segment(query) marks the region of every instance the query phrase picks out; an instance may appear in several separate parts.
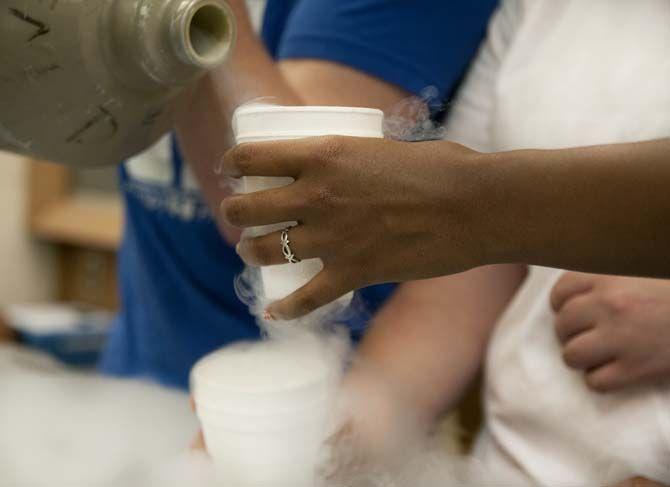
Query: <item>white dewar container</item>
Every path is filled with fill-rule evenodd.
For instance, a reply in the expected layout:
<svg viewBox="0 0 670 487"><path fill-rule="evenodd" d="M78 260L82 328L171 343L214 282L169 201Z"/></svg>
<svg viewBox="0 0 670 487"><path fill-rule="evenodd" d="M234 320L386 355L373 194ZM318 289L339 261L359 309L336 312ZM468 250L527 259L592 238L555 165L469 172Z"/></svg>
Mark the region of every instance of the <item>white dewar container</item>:
<svg viewBox="0 0 670 487"><path fill-rule="evenodd" d="M247 105L237 109L233 118L233 128L237 144L255 142L285 140L317 136L334 135L374 138L384 138L383 129L384 116L382 111L368 108L304 106L291 107L267 105ZM307 283L324 268L320 259L309 259L296 264L285 264L261 268L262 285L265 299L276 300L286 297ZM293 182L293 178L263 177L244 177L243 182L243 193L250 193L284 186ZM260 236L295 225L295 222L286 222L252 229L252 235ZM343 304L348 304L353 296L353 292L337 300ZM278 238L277 247L281 246Z"/></svg>
<svg viewBox="0 0 670 487"><path fill-rule="evenodd" d="M310 487L317 485L317 471L326 440L332 432L333 405L341 376L341 368L337 353L315 337L308 336L289 341L269 341L232 345L209 355L196 364L191 374L191 389L209 453L213 461L221 485L240 487L275 487L279 486Z"/></svg>

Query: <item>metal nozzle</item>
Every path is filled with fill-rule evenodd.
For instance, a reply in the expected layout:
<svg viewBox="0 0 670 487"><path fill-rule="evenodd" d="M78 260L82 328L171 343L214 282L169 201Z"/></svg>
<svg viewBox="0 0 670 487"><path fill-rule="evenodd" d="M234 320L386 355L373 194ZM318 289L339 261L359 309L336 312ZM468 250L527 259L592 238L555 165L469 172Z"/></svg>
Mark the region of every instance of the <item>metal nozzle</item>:
<svg viewBox="0 0 670 487"><path fill-rule="evenodd" d="M236 37L236 25L232 11L224 0L185 0L181 4L171 26L171 36L177 55L185 63L204 69L210 69L219 65L225 60L231 51Z"/></svg>

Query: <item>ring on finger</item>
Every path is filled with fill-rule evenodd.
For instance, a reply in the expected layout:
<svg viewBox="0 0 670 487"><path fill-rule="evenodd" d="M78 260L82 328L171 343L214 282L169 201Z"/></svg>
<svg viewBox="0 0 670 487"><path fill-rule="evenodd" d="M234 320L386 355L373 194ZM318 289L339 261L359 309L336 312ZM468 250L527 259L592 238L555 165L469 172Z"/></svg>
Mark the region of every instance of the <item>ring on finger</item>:
<svg viewBox="0 0 670 487"><path fill-rule="evenodd" d="M281 233L281 238L280 236L282 251L283 255L287 262L292 264L296 264L302 261L298 258L292 250L290 246L291 242L289 238L289 231L292 227L286 227Z"/></svg>

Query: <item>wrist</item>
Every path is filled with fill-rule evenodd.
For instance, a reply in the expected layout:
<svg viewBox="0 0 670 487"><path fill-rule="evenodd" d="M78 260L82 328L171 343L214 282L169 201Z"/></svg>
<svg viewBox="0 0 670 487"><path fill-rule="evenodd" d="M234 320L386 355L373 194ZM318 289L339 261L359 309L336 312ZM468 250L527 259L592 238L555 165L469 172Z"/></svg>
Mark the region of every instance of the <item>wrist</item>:
<svg viewBox="0 0 670 487"><path fill-rule="evenodd" d="M556 264L555 259L547 259L547 255L561 255L569 244L563 236L566 225L570 224L564 216L564 210L576 205L568 195L566 182L572 181L571 166L561 162L561 155L555 151L548 151L527 149L489 154L483 157L480 194L486 214L480 218L479 232L485 242L485 260L491 264L522 263L540 265ZM567 213L577 215L580 210L578 206Z"/></svg>
<svg viewBox="0 0 670 487"><path fill-rule="evenodd" d="M526 199L527 194L524 188L527 183L527 175L521 167L529 154L523 154L521 150L511 152L487 153L477 153L466 172L466 185L470 201L466 206L469 210L466 216L466 223L470 233L470 238L478 252L476 266L525 262L524 251L529 229L533 227L531 220L534 206L533 202Z"/></svg>

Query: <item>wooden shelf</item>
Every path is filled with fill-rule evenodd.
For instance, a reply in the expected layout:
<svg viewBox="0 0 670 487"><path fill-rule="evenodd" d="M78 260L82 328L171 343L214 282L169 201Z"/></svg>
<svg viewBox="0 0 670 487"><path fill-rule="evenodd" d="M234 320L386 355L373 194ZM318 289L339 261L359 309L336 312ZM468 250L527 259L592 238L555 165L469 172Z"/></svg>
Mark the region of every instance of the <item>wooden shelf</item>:
<svg viewBox="0 0 670 487"><path fill-rule="evenodd" d="M31 235L53 245L57 258L57 288L54 300L92 305L113 311L118 309L119 300L117 291L116 252L121 242L123 223L123 210L120 194L97 190L77 189L74 172L64 166L32 160L28 180L29 192L27 225Z"/></svg>
<svg viewBox="0 0 670 487"><path fill-rule="evenodd" d="M122 238L123 218L122 203L118 194L95 191L79 190L73 186L73 173L64 166L38 161L32 161L29 180L29 228L32 235L52 243L106 251L116 251Z"/></svg>
<svg viewBox="0 0 670 487"><path fill-rule="evenodd" d="M32 232L36 237L56 243L62 243L96 249L113 251L117 249L121 242L123 221L123 211L121 203L116 196L84 192L71 194L66 198L55 201L32 216L31 225Z"/></svg>

